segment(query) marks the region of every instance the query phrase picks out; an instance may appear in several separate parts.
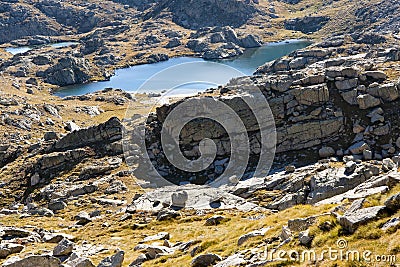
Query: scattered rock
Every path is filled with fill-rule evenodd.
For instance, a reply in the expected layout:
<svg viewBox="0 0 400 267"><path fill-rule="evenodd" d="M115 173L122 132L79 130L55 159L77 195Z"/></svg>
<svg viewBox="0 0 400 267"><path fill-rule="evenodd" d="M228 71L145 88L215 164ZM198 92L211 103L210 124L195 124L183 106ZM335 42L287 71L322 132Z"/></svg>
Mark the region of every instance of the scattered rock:
<svg viewBox="0 0 400 267"><path fill-rule="evenodd" d="M239 254L235 254L230 256L224 260L219 262L214 266L217 267L228 267L237 266L241 266L246 263L246 260L245 260L243 255Z"/></svg>
<svg viewBox="0 0 400 267"><path fill-rule="evenodd" d="M147 258L146 254L141 254L128 266L131 267L138 267L142 265L142 263L143 263L149 259Z"/></svg>
<svg viewBox="0 0 400 267"><path fill-rule="evenodd" d="M78 125L71 121L70 121L68 122L67 122L64 128L68 131L72 132L80 130L80 127Z"/></svg>
<svg viewBox="0 0 400 267"><path fill-rule="evenodd" d="M241 236L238 240L238 246L242 245L244 243L250 239L255 237L264 236L265 234L270 228L261 228L263 229L253 231L244 235Z"/></svg>
<svg viewBox="0 0 400 267"><path fill-rule="evenodd" d="M58 138L58 136L56 132L46 132L44 136L44 140L46 141L57 140Z"/></svg>
<svg viewBox="0 0 400 267"><path fill-rule="evenodd" d="M291 231L288 226L283 226L282 229L282 231L279 237L281 237L279 238L283 241L287 240L293 236Z"/></svg>
<svg viewBox="0 0 400 267"><path fill-rule="evenodd" d="M86 258L79 257L77 256L76 258L72 258L70 257L66 263L65 262L66 267L95 267L95 266L91 261L90 259Z"/></svg>
<svg viewBox="0 0 400 267"><path fill-rule="evenodd" d="M77 220L77 224L81 225L85 225L92 221L92 220L88 213L83 211L81 212L75 216L75 220Z"/></svg>
<svg viewBox="0 0 400 267"><path fill-rule="evenodd" d="M129 189L127 187L122 181L118 180L113 180L110 185L105 191L106 194L113 194L125 192Z"/></svg>
<svg viewBox="0 0 400 267"><path fill-rule="evenodd" d="M319 151L319 156L322 158L327 158L335 155L336 153L336 151L331 147L322 147Z"/></svg>
<svg viewBox="0 0 400 267"><path fill-rule="evenodd" d="M400 218L393 218L389 220L381 227L381 229L386 231L387 230L391 229L396 228L400 225Z"/></svg>
<svg viewBox="0 0 400 267"><path fill-rule="evenodd" d="M400 209L400 193L398 194L396 194L390 197L386 200L384 205L390 210L393 211L398 211L396 210Z"/></svg>
<svg viewBox="0 0 400 267"><path fill-rule="evenodd" d="M121 267L124 260L124 255L125 255L124 251L118 251L113 255L102 260L98 266L96 267Z"/></svg>
<svg viewBox="0 0 400 267"><path fill-rule="evenodd" d="M174 249L165 246L149 245L140 244L134 248L135 251L139 250L145 252L147 258L150 259L154 259L160 256L170 255L174 253Z"/></svg>
<svg viewBox="0 0 400 267"><path fill-rule="evenodd" d="M53 253L54 256L66 256L72 253L74 247L74 243L70 241L67 239L63 239L63 240L59 242L57 246L54 248Z"/></svg>
<svg viewBox="0 0 400 267"><path fill-rule="evenodd" d="M4 259L13 254L20 253L24 248L24 246L22 245L14 244L10 243L6 243L6 244L0 246L0 259Z"/></svg>
<svg viewBox="0 0 400 267"><path fill-rule="evenodd" d="M174 37L176 38L171 39L165 47L166 48L174 48L180 46L182 44L179 38L178 37Z"/></svg>
<svg viewBox="0 0 400 267"><path fill-rule="evenodd" d="M309 218L304 218L292 219L288 221L288 227L291 231L296 232L304 231L308 230L309 227L316 223L317 219L317 217L307 217Z"/></svg>
<svg viewBox="0 0 400 267"><path fill-rule="evenodd" d="M64 209L68 206L67 205L65 202L61 201L53 201L55 202L51 202L48 204L48 208L53 211L59 211Z"/></svg>
<svg viewBox="0 0 400 267"><path fill-rule="evenodd" d="M294 165L287 165L289 166L285 166L285 172L287 173L291 173L295 172L296 168Z"/></svg>
<svg viewBox="0 0 400 267"><path fill-rule="evenodd" d="M158 221L164 221L172 219L174 219L180 216L180 213L176 211L172 210L171 210L166 209L162 210L158 213L157 218Z"/></svg>
<svg viewBox="0 0 400 267"><path fill-rule="evenodd" d="M385 208L385 206L377 206L373 207L365 208L357 210L356 211L345 215L339 218L339 222L340 224L343 228L344 229L350 233L354 233L358 227L367 223L372 220L376 220L381 213Z"/></svg>
<svg viewBox="0 0 400 267"><path fill-rule="evenodd" d="M224 217L220 215L217 215L213 216L207 219L205 223L205 226L215 226L219 224L224 220L225 220L225 217Z"/></svg>
<svg viewBox="0 0 400 267"><path fill-rule="evenodd" d="M171 237L170 236L168 232L161 232L157 234L152 236L149 236L145 238L140 242L143 243L144 243L152 241L163 240L167 240Z"/></svg>
<svg viewBox="0 0 400 267"><path fill-rule="evenodd" d="M350 161L346 163L345 168L345 172L346 174L350 174L354 173L355 169L356 171L357 165L354 161Z"/></svg>
<svg viewBox="0 0 400 267"><path fill-rule="evenodd" d="M185 191L181 191L183 192L177 192L172 194L171 196L172 202L172 206L179 207L185 207L185 205L188 199L188 193Z"/></svg>
<svg viewBox="0 0 400 267"><path fill-rule="evenodd" d="M191 266L194 267L207 267L215 264L220 261L222 261L222 259L219 255L213 254L204 254L196 257L192 260Z"/></svg>
<svg viewBox="0 0 400 267"><path fill-rule="evenodd" d="M397 165L389 158L387 158L382 161L382 169L387 172L392 170L397 169Z"/></svg>
<svg viewBox="0 0 400 267"><path fill-rule="evenodd" d="M356 143L350 147L349 148L350 151L353 155L362 154L364 150L368 150L370 149L369 145L365 142L363 141L359 141L361 142Z"/></svg>
<svg viewBox="0 0 400 267"><path fill-rule="evenodd" d="M310 246L312 242L313 238L314 237L310 236L310 231L308 230L304 231L299 233L299 240L301 245L305 246L310 247Z"/></svg>

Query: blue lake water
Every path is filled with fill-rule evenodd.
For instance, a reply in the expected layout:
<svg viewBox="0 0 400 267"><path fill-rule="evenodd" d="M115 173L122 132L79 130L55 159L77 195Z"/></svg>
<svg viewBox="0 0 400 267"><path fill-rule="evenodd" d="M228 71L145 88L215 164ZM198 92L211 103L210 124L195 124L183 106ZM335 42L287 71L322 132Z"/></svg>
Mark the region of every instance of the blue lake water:
<svg viewBox="0 0 400 267"><path fill-rule="evenodd" d="M226 83L232 78L254 73L257 68L265 63L276 59L286 55L295 50L307 47L312 42L301 40L293 40L283 42L273 43L257 48L248 49L240 56L230 59L207 61L201 58L185 57L172 58L167 61L151 64L138 65L127 68L116 70L115 74L109 81L95 82L64 87L54 92L55 95L62 97L80 95L97 91L107 88L118 88L130 92L135 92L140 88L140 92L158 92L175 88L174 94L194 94L216 85L221 85Z"/></svg>
<svg viewBox="0 0 400 267"><path fill-rule="evenodd" d="M47 46L46 44L41 46L29 46L15 47L11 47L5 48L5 52L6 51L14 55L24 53L36 48L39 47ZM76 42L59 42L61 43L55 43L51 44L47 45L49 46L56 48L58 48L67 47L72 45L79 44Z"/></svg>

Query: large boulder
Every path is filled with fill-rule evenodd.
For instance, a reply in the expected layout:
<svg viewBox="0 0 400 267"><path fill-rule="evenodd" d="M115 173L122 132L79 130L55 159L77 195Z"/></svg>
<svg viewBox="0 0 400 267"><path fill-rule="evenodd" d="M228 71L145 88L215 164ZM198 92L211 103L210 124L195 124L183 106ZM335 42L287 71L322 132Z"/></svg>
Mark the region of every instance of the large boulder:
<svg viewBox="0 0 400 267"><path fill-rule="evenodd" d="M56 85L60 86L64 86L83 83L89 81L91 68L89 61L87 59L74 57L69 57L60 59L57 64L49 68L42 74L37 73L39 76L43 76L46 82Z"/></svg>
<svg viewBox="0 0 400 267"><path fill-rule="evenodd" d="M57 152L46 154L38 159L33 171L32 177L30 180L32 184L30 185L35 185L41 183L43 178L49 178L53 177L57 174L62 171L68 170L73 167L84 159L90 156L94 155L92 151L82 148L78 148L80 149L69 150L65 152Z"/></svg>
<svg viewBox="0 0 400 267"><path fill-rule="evenodd" d="M222 259L219 255L213 254L205 254L195 257L192 261L191 266L194 267L207 267L213 265L222 260Z"/></svg>
<svg viewBox="0 0 400 267"><path fill-rule="evenodd" d="M327 158L335 155L336 152L335 151L332 147L322 147L319 151L319 156L322 158Z"/></svg>
<svg viewBox="0 0 400 267"><path fill-rule="evenodd" d="M345 168L339 168L333 169L329 168L313 175L310 182L310 188L311 192L309 193L307 203L313 204L325 199L327 199L344 193L350 190L355 188L370 178L379 174L379 169L373 166L366 165L360 167L353 173L349 174Z"/></svg>
<svg viewBox="0 0 400 267"><path fill-rule="evenodd" d="M365 150L369 150L370 149L369 145L365 142L363 141L359 141L361 142L358 142L349 147L349 151L353 154L355 155L358 154L362 154Z"/></svg>
<svg viewBox="0 0 400 267"><path fill-rule="evenodd" d="M4 259L8 257L10 255L15 254L21 252L24 248L24 246L22 245L15 244L11 243L7 243L3 245L0 245L0 259Z"/></svg>
<svg viewBox="0 0 400 267"><path fill-rule="evenodd" d="M241 39L240 40L240 46L245 48L249 48L260 47L262 44L256 36L252 34L251 34Z"/></svg>
<svg viewBox="0 0 400 267"><path fill-rule="evenodd" d="M400 209L400 193L399 193L390 197L385 201L385 205L389 210L396 211L399 209Z"/></svg>
<svg viewBox="0 0 400 267"><path fill-rule="evenodd" d="M97 267L121 267L124 260L124 255L125 255L124 251L118 251L113 255L102 260Z"/></svg>
<svg viewBox="0 0 400 267"><path fill-rule="evenodd" d="M358 227L369 222L369 221L377 219L380 214L384 211L385 207L386 206L376 206L372 207L366 208L356 210L356 211L348 213L343 216L339 218L339 222L342 227L347 231L351 233L354 233Z"/></svg>
<svg viewBox="0 0 400 267"><path fill-rule="evenodd" d="M62 138L54 144L51 150L58 151L64 151L70 149L88 146L97 145L103 145L117 141L122 139L122 134L123 126L119 119L115 117L113 117L106 122L98 125L87 128L74 131L67 135Z"/></svg>
<svg viewBox="0 0 400 267"><path fill-rule="evenodd" d="M380 98L384 101L386 102L390 102L394 101L398 99L400 95L397 87L394 83L388 83L390 84L385 84L380 86L369 88L367 89L367 93L375 97L379 97Z"/></svg>
<svg viewBox="0 0 400 267"><path fill-rule="evenodd" d="M59 242L57 246L53 249L53 255L56 256L66 256L72 253L72 251L74 247L74 243L70 241L67 239L63 239L63 240Z"/></svg>
<svg viewBox="0 0 400 267"><path fill-rule="evenodd" d="M330 18L325 16L309 16L307 17L291 19L285 21L285 29L297 31L300 31L304 33L307 33L319 31L327 22L329 22Z"/></svg>
<svg viewBox="0 0 400 267"><path fill-rule="evenodd" d="M42 255L40 256L29 256L23 259L17 258L12 258L4 263L3 263L2 267L39 267L37 266L44 267L60 267L61 263L59 259L49 255Z"/></svg>

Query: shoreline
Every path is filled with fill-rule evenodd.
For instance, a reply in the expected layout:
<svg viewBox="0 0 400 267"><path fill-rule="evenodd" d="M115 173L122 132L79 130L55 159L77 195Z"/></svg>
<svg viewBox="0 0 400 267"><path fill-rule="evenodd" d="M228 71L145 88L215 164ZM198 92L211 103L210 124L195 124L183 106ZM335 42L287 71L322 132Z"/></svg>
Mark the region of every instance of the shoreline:
<svg viewBox="0 0 400 267"><path fill-rule="evenodd" d="M50 90L50 94L54 96L64 98L61 96L57 95L57 91L69 90L68 88L79 86L84 86L86 85L111 81L111 79L117 76L116 71L128 70L138 66L152 65L170 61L171 59L186 58L191 58L195 60L203 59L198 62L213 62L230 66L223 62L226 61L234 61L244 54L236 56L220 59L208 60L201 57L199 53L192 54L176 55L170 57L166 60L152 63L141 63L130 65L126 67L117 67L113 69L113 75L107 79L101 80L96 80L90 81L86 83L70 85L62 87L58 87ZM309 42L311 46L315 40L311 39L301 38L303 39L287 39L271 42L266 43L259 47L245 49L244 52L254 49L260 49L264 47L271 47L288 44L294 44L298 43ZM140 90L140 87L135 90L135 91L119 88L129 93L134 94L136 90ZM147 93L161 93L157 90L145 92ZM196 94L200 92L204 92L207 88L202 91L198 91L197 93L186 95L191 96ZM250 74L245 74L250 76L254 74L254 71ZM271 61L267 61L262 64L270 62ZM189 63L188 61L184 63ZM98 91L103 90L99 89ZM166 69L170 67L164 68Z"/></svg>

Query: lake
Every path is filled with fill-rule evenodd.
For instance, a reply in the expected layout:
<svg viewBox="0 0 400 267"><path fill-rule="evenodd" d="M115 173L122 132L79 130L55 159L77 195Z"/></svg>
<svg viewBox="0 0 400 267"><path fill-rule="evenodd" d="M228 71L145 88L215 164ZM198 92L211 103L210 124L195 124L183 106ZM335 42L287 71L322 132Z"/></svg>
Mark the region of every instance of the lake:
<svg viewBox="0 0 400 267"><path fill-rule="evenodd" d="M235 58L209 61L201 58L187 57L182 57L172 58L167 61L151 64L138 65L127 68L116 70L115 75L108 81L94 82L64 87L54 92L55 95L62 97L80 95L97 91L107 88L118 88L130 92L137 92L140 88L140 92L152 92L157 93L175 88L173 95L191 95L217 85L226 84L231 78L253 74L257 68L265 63L276 59L286 55L295 50L304 48L311 44L311 41L297 40L290 40L288 41L273 43L257 48L246 49L243 54Z"/></svg>
<svg viewBox="0 0 400 267"><path fill-rule="evenodd" d="M50 46L55 48L59 48L66 47L78 44L77 42L62 42L58 43L55 43L46 45L32 46L11 47L5 48L5 52L6 51L14 55L15 55L27 52L33 49L45 46Z"/></svg>

